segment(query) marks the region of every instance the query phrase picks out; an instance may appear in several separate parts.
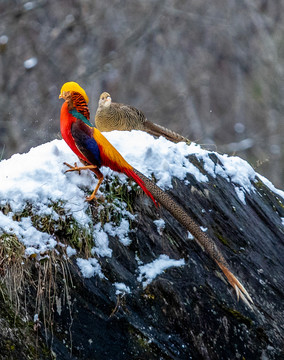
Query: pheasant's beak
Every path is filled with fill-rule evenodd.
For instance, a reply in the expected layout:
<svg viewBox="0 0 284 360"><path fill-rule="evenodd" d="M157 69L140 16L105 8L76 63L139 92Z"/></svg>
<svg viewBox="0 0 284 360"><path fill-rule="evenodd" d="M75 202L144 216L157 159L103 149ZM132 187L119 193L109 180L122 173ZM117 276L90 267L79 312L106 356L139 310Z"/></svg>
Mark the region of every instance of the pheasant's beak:
<svg viewBox="0 0 284 360"><path fill-rule="evenodd" d="M63 99L66 100L70 94L70 92L68 91L62 91L59 96L59 99Z"/></svg>

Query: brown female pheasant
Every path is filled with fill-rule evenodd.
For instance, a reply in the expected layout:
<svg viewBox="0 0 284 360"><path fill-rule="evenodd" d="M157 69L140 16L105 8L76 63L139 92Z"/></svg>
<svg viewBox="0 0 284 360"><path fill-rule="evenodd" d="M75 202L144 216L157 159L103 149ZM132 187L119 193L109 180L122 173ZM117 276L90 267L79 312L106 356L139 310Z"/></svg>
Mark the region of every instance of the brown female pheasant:
<svg viewBox="0 0 284 360"><path fill-rule="evenodd" d="M126 131L137 130L141 130L158 137L162 136L171 141L176 143L179 142L186 142L190 143L190 140L166 128L151 122L147 120L144 114L139 110L131 106L113 102L109 93L103 92L100 96L97 111L95 117L95 124L98 129L103 132L107 132L115 130Z"/></svg>

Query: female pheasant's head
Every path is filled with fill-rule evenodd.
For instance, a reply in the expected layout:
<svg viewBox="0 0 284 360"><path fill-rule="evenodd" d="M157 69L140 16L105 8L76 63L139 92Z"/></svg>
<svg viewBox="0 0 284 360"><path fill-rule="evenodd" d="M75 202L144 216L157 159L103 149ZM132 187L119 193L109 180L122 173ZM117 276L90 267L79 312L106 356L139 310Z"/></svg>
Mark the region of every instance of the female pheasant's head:
<svg viewBox="0 0 284 360"><path fill-rule="evenodd" d="M87 104L88 104L89 100L87 95L85 91L78 83L74 82L66 82L62 87L60 93L59 98L64 98L62 99L67 100L69 99L72 92L76 92L81 94L84 98Z"/></svg>
<svg viewBox="0 0 284 360"><path fill-rule="evenodd" d="M111 98L110 94L106 92L104 92L100 95L99 102L99 107L104 107L106 108L110 106L111 104L112 99Z"/></svg>

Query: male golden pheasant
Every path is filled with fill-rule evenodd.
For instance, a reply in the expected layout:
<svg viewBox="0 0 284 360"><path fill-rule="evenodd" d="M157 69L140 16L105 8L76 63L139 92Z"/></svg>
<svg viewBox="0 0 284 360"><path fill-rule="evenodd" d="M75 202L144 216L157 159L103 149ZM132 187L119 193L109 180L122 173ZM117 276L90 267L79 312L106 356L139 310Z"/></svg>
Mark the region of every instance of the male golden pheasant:
<svg viewBox="0 0 284 360"><path fill-rule="evenodd" d="M150 198L156 203L152 195L146 188L142 179L134 172L132 167L108 141L101 133L98 129L94 128L89 121L88 98L84 90L76 83L69 82L62 87L59 97L65 100L62 106L61 111L60 125L62 137L83 163L85 166L78 167L76 163L74 167L65 163L70 169L69 171L79 171L87 169L92 170L97 176L99 181L91 196L86 199L89 201L93 200L103 180L103 175L99 169L102 165L108 167L115 171L124 173L128 176L133 178L141 187Z"/></svg>
<svg viewBox="0 0 284 360"><path fill-rule="evenodd" d="M95 198L96 193L100 185L103 180L103 176L99 169L102 166L106 166L117 172L123 173L132 178L138 183L148 196L155 202L155 200L165 207L194 237L197 242L218 265L221 269L229 282L235 290L238 298L240 297L248 306L253 302L250 296L243 286L229 269L229 266L224 257L212 239L207 236L187 213L166 193L161 189L152 181L130 165L125 160L120 154L97 129L93 127L89 121L88 98L84 90L77 83L69 82L63 85L59 97L65 100L62 106L60 121L61 132L64 139L73 151L86 166L78 167L75 162L75 167L65 163L70 169L69 171L79 171L89 169L97 175L99 180L97 185L92 195L87 200L89 201Z"/></svg>
<svg viewBox="0 0 284 360"><path fill-rule="evenodd" d="M138 130L144 131L154 136L162 136L173 142L191 142L188 139L166 128L147 120L144 114L139 110L131 106L113 102L109 93L103 92L100 96L98 106L95 117L95 125L100 131L107 132L115 130L125 131Z"/></svg>

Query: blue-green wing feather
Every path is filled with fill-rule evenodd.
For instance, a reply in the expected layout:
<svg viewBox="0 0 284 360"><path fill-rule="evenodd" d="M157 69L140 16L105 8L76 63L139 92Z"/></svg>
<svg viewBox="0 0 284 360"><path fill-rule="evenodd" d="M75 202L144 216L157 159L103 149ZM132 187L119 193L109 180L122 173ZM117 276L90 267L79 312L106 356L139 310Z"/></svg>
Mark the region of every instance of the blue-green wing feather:
<svg viewBox="0 0 284 360"><path fill-rule="evenodd" d="M69 110L69 111L72 115L73 116L82 121L86 124L91 127L94 127L90 122L83 114L79 113L76 109L71 109L73 110Z"/></svg>

